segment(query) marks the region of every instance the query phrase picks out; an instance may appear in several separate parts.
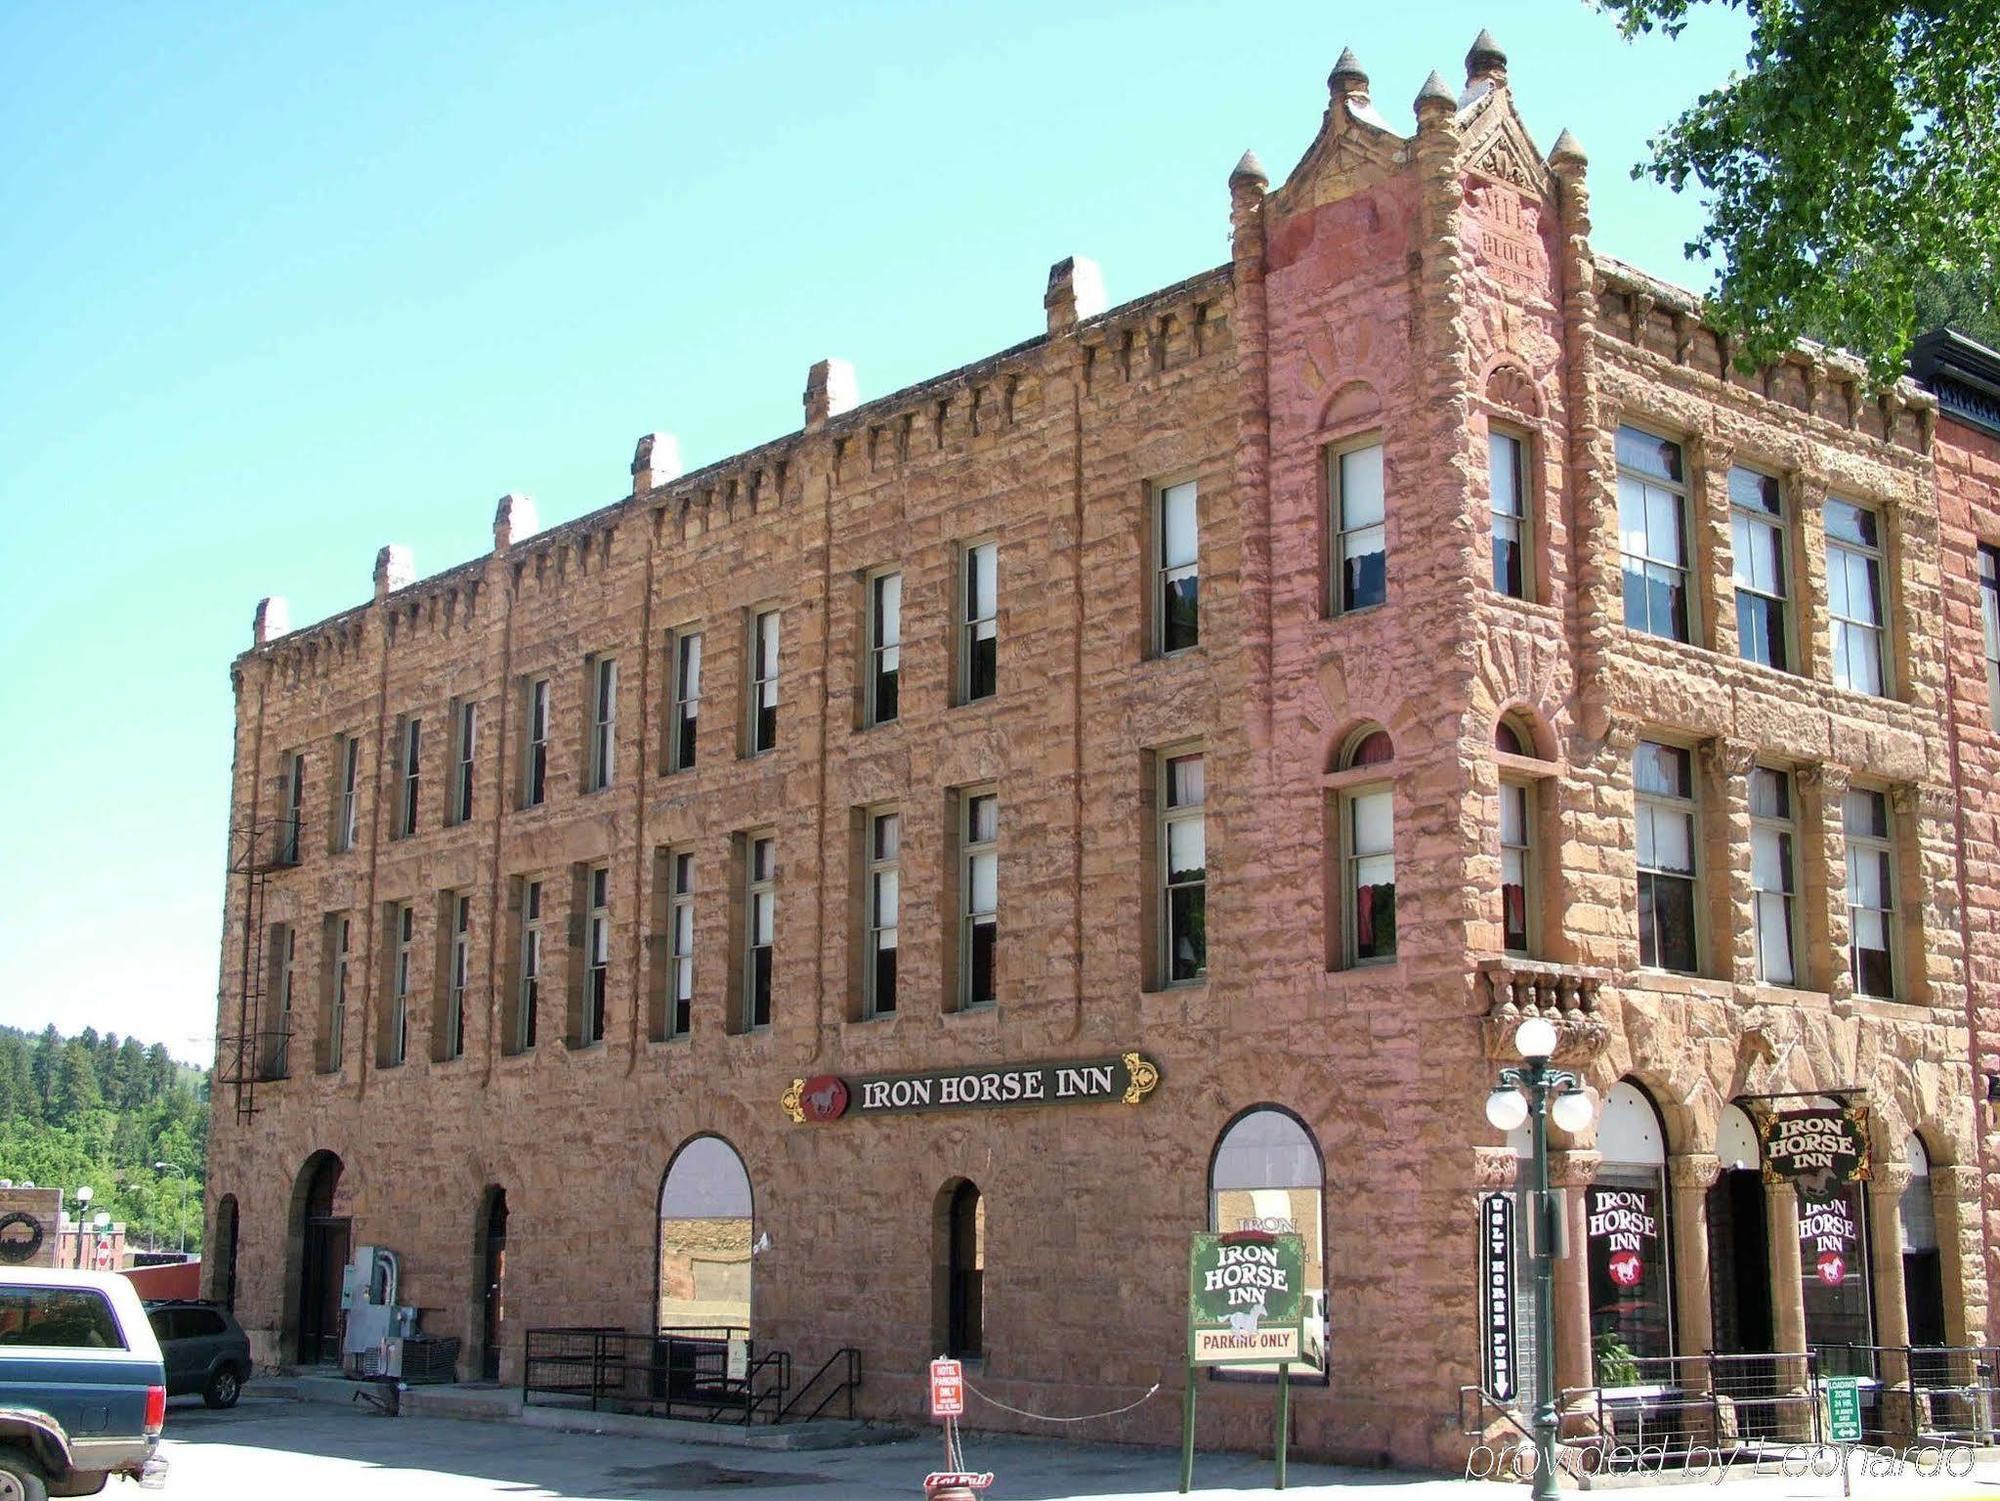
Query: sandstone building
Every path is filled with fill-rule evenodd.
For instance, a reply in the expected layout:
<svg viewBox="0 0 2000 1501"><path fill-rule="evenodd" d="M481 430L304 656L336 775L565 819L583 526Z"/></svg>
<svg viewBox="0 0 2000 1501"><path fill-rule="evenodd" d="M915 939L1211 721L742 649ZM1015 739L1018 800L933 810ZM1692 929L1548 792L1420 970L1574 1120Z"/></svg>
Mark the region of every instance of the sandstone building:
<svg viewBox="0 0 2000 1501"><path fill-rule="evenodd" d="M1313 1453L1430 1463L1460 1452L1460 1388L1494 1384L1476 1266L1483 1196L1510 1188L1518 1158L1481 1109L1522 1015L1549 1015L1603 1108L1556 1156L1577 1253L1561 1263L1559 1383L1568 1388L1699 1387L1702 1354L1824 1351L1821 1365L1907 1383L1894 1347L1982 1343L1989 1322L1967 1016L1968 941L1952 780L1951 695L1986 706L1940 621L1968 607L1969 535L1998 536L1990 444L1942 522L1937 402L1911 383L1876 397L1855 364L1810 348L1746 377L1688 295L1592 252L1584 154L1567 132L1544 157L1515 114L1502 53L1482 35L1459 91L1432 74L1400 132L1343 55L1319 137L1279 186L1247 155L1228 179L1229 263L1108 310L1087 261L1050 273L1044 336L868 404L839 361L813 367L800 431L688 474L665 433L640 442L627 498L544 532L521 496L501 501L490 555L424 580L384 548L372 602L298 631L267 601L236 678L235 829L210 1177L213 1279L271 1354L321 1359L345 1246L390 1243L428 1327L465 1338L464 1372L518 1380L528 1328L739 1324L806 1373L844 1346L862 1351L864 1412L915 1416L927 1356L961 1352L981 1393L1039 1413L1091 1413L1166 1389L1092 1435L1162 1441L1177 1431L1189 1231L1253 1225L1305 1233L1327 1374L1294 1393L1297 1443ZM1827 1100L1865 1107L1873 1176L1801 1204L1760 1177L1756 1121ZM1269 1428L1265 1385L1204 1377L1203 1441L1252 1442ZM974 1403L981 1425L1035 1426Z"/></svg>

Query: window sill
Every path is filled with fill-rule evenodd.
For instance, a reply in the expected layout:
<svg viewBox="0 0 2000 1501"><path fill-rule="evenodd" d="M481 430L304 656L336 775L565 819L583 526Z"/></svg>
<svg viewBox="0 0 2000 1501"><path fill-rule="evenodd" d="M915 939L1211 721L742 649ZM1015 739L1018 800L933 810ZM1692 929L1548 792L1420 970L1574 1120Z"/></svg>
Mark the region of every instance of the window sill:
<svg viewBox="0 0 2000 1501"><path fill-rule="evenodd" d="M1666 995L1712 998L1724 995L1736 985L1734 981L1687 973L1646 967L1640 967L1632 972L1623 987Z"/></svg>
<svg viewBox="0 0 2000 1501"><path fill-rule="evenodd" d="M989 708L998 704L1000 700L1000 692L996 689L995 691L977 698L955 700L947 706L952 710L977 710L983 708Z"/></svg>
<svg viewBox="0 0 2000 1501"><path fill-rule="evenodd" d="M952 1009L943 1013L947 1025L960 1024L968 1024L977 1019L996 1020L1001 1010L997 1001L963 1005L954 1005Z"/></svg>
<svg viewBox="0 0 2000 1501"><path fill-rule="evenodd" d="M566 1051L572 1055L596 1053L606 1051L606 1040L601 1038L589 1042L577 1043L573 1042L565 1044Z"/></svg>

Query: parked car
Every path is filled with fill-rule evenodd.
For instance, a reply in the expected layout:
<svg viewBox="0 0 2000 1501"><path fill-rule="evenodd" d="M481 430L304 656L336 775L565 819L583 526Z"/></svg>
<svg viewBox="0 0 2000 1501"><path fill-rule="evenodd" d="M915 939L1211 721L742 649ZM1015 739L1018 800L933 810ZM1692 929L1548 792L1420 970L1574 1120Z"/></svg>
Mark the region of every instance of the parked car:
<svg viewBox="0 0 2000 1501"><path fill-rule="evenodd" d="M226 1307L195 1300L165 1300L146 1304L146 1313L164 1356L166 1385L169 1396L199 1393L209 1408L234 1407L253 1370L248 1337Z"/></svg>
<svg viewBox="0 0 2000 1501"><path fill-rule="evenodd" d="M167 1465L157 1452L167 1401L162 1355L135 1287L117 1273L0 1267L0 1492L28 1501L96 1494L113 1474L135 1479L148 1489L164 1485Z"/></svg>

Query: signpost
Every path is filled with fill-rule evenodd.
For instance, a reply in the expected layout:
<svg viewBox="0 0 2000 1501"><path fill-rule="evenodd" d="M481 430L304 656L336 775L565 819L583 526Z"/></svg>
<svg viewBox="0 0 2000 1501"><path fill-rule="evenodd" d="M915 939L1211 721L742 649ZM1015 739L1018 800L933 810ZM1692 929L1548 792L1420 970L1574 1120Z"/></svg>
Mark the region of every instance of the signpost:
<svg viewBox="0 0 2000 1501"><path fill-rule="evenodd" d="M1850 1445L1862 1439L1861 1409L1858 1379L1851 1377L1832 1377L1824 1380L1828 1435L1833 1442L1842 1445L1843 1496L1851 1496Z"/></svg>
<svg viewBox="0 0 2000 1501"><path fill-rule="evenodd" d="M937 1358L930 1363L930 1412L933 1419L961 1417L965 1411L962 1363L957 1359Z"/></svg>
<svg viewBox="0 0 2000 1501"><path fill-rule="evenodd" d="M1196 1232L1190 1254L1189 1339L1184 1400L1184 1426L1180 1492L1187 1493L1192 1483L1197 1368L1207 1366L1277 1366L1278 1381L1275 1448L1276 1488L1285 1488L1289 1421L1289 1364L1303 1359L1305 1245L1300 1235L1248 1230L1235 1232Z"/></svg>

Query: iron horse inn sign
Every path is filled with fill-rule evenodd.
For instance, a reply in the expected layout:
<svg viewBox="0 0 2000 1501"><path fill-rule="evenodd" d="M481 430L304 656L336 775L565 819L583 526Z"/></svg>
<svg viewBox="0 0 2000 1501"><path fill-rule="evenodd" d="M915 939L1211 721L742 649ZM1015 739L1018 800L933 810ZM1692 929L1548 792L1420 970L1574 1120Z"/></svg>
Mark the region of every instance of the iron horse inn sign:
<svg viewBox="0 0 2000 1501"><path fill-rule="evenodd" d="M1832 1106L1763 1113L1759 1122L1765 1182L1792 1184L1807 1203L1820 1203L1835 1197L1846 1184L1870 1179L1869 1111L1866 1105L1844 1102Z"/></svg>
<svg viewBox="0 0 2000 1501"><path fill-rule="evenodd" d="M827 1124L843 1118L950 1109L1103 1102L1142 1103L1162 1078L1159 1065L1133 1050L1112 1058L961 1067L927 1071L886 1073L847 1078L830 1074L793 1080L780 1102L794 1124Z"/></svg>

